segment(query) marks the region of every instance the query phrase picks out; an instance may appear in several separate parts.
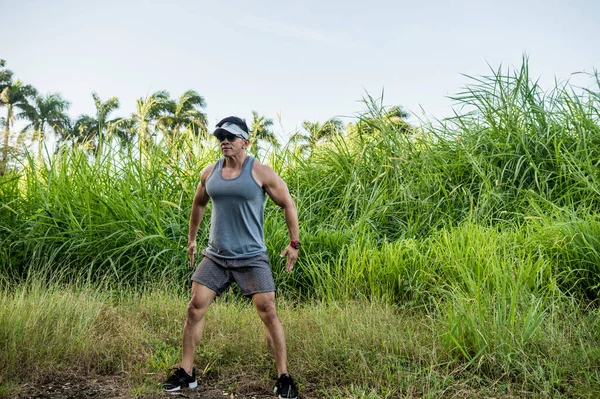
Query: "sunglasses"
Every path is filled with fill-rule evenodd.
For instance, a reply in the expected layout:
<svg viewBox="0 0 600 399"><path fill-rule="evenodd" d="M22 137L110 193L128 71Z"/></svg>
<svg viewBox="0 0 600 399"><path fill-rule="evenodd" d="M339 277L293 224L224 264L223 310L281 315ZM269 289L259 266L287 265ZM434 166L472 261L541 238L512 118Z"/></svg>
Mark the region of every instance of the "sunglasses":
<svg viewBox="0 0 600 399"><path fill-rule="evenodd" d="M238 137L238 136L232 134L228 134L226 135L220 135L216 136L219 141L219 142L223 142L226 138L229 142L231 142L235 141Z"/></svg>

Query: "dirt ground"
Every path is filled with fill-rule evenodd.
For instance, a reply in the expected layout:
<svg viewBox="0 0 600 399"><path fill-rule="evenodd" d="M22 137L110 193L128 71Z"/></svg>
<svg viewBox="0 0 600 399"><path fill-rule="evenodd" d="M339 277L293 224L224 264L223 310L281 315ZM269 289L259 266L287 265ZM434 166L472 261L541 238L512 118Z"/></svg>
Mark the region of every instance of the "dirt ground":
<svg viewBox="0 0 600 399"><path fill-rule="evenodd" d="M123 377L113 376L98 376L90 378L78 378L71 376L53 376L33 384L22 384L17 394L7 397L14 399L34 398L39 399L134 399L159 399L194 398L217 399L262 399L275 397L269 388L251 380L237 379L235 383L235 392L224 390L223 386L232 386L224 382L215 380L199 381L199 388L171 393L157 392L136 394Z"/></svg>

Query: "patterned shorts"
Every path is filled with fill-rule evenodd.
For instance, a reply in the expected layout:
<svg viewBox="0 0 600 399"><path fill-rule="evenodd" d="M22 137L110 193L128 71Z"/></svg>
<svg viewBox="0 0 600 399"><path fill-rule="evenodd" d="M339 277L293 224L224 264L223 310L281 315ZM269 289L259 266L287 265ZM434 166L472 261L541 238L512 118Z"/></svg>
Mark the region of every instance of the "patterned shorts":
<svg viewBox="0 0 600 399"><path fill-rule="evenodd" d="M191 278L191 280L203 285L221 295L235 280L245 296L251 296L257 293L275 291L275 285L272 274L270 260L266 253L251 258L241 259L229 259L219 258L207 253L205 250L201 252L204 257L197 267Z"/></svg>

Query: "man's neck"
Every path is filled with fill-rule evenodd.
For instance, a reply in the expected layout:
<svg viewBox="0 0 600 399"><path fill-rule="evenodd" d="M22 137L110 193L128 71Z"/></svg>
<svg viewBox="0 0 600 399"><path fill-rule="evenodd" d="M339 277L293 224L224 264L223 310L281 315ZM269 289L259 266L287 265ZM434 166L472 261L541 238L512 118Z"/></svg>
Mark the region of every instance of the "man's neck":
<svg viewBox="0 0 600 399"><path fill-rule="evenodd" d="M245 160L246 160L247 156L248 156L245 151L242 151L242 152L231 157L225 157L224 164L223 166L227 168L234 169L241 169Z"/></svg>

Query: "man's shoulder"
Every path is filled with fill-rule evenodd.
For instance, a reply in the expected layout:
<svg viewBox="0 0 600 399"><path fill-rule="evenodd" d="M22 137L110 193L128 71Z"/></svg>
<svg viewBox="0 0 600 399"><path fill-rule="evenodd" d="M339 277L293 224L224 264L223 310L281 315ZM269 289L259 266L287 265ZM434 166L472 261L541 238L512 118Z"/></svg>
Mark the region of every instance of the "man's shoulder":
<svg viewBox="0 0 600 399"><path fill-rule="evenodd" d="M269 166L261 163L261 162L256 159L254 159L253 168L253 173L258 176L262 178L274 176L275 175L276 177L276 172Z"/></svg>
<svg viewBox="0 0 600 399"><path fill-rule="evenodd" d="M204 167L201 172L201 179L204 183L212 173L214 169L218 162L215 162Z"/></svg>
<svg viewBox="0 0 600 399"><path fill-rule="evenodd" d="M254 158L253 165L253 170L258 171L271 171L272 173L273 169L271 167L260 162L258 159Z"/></svg>

